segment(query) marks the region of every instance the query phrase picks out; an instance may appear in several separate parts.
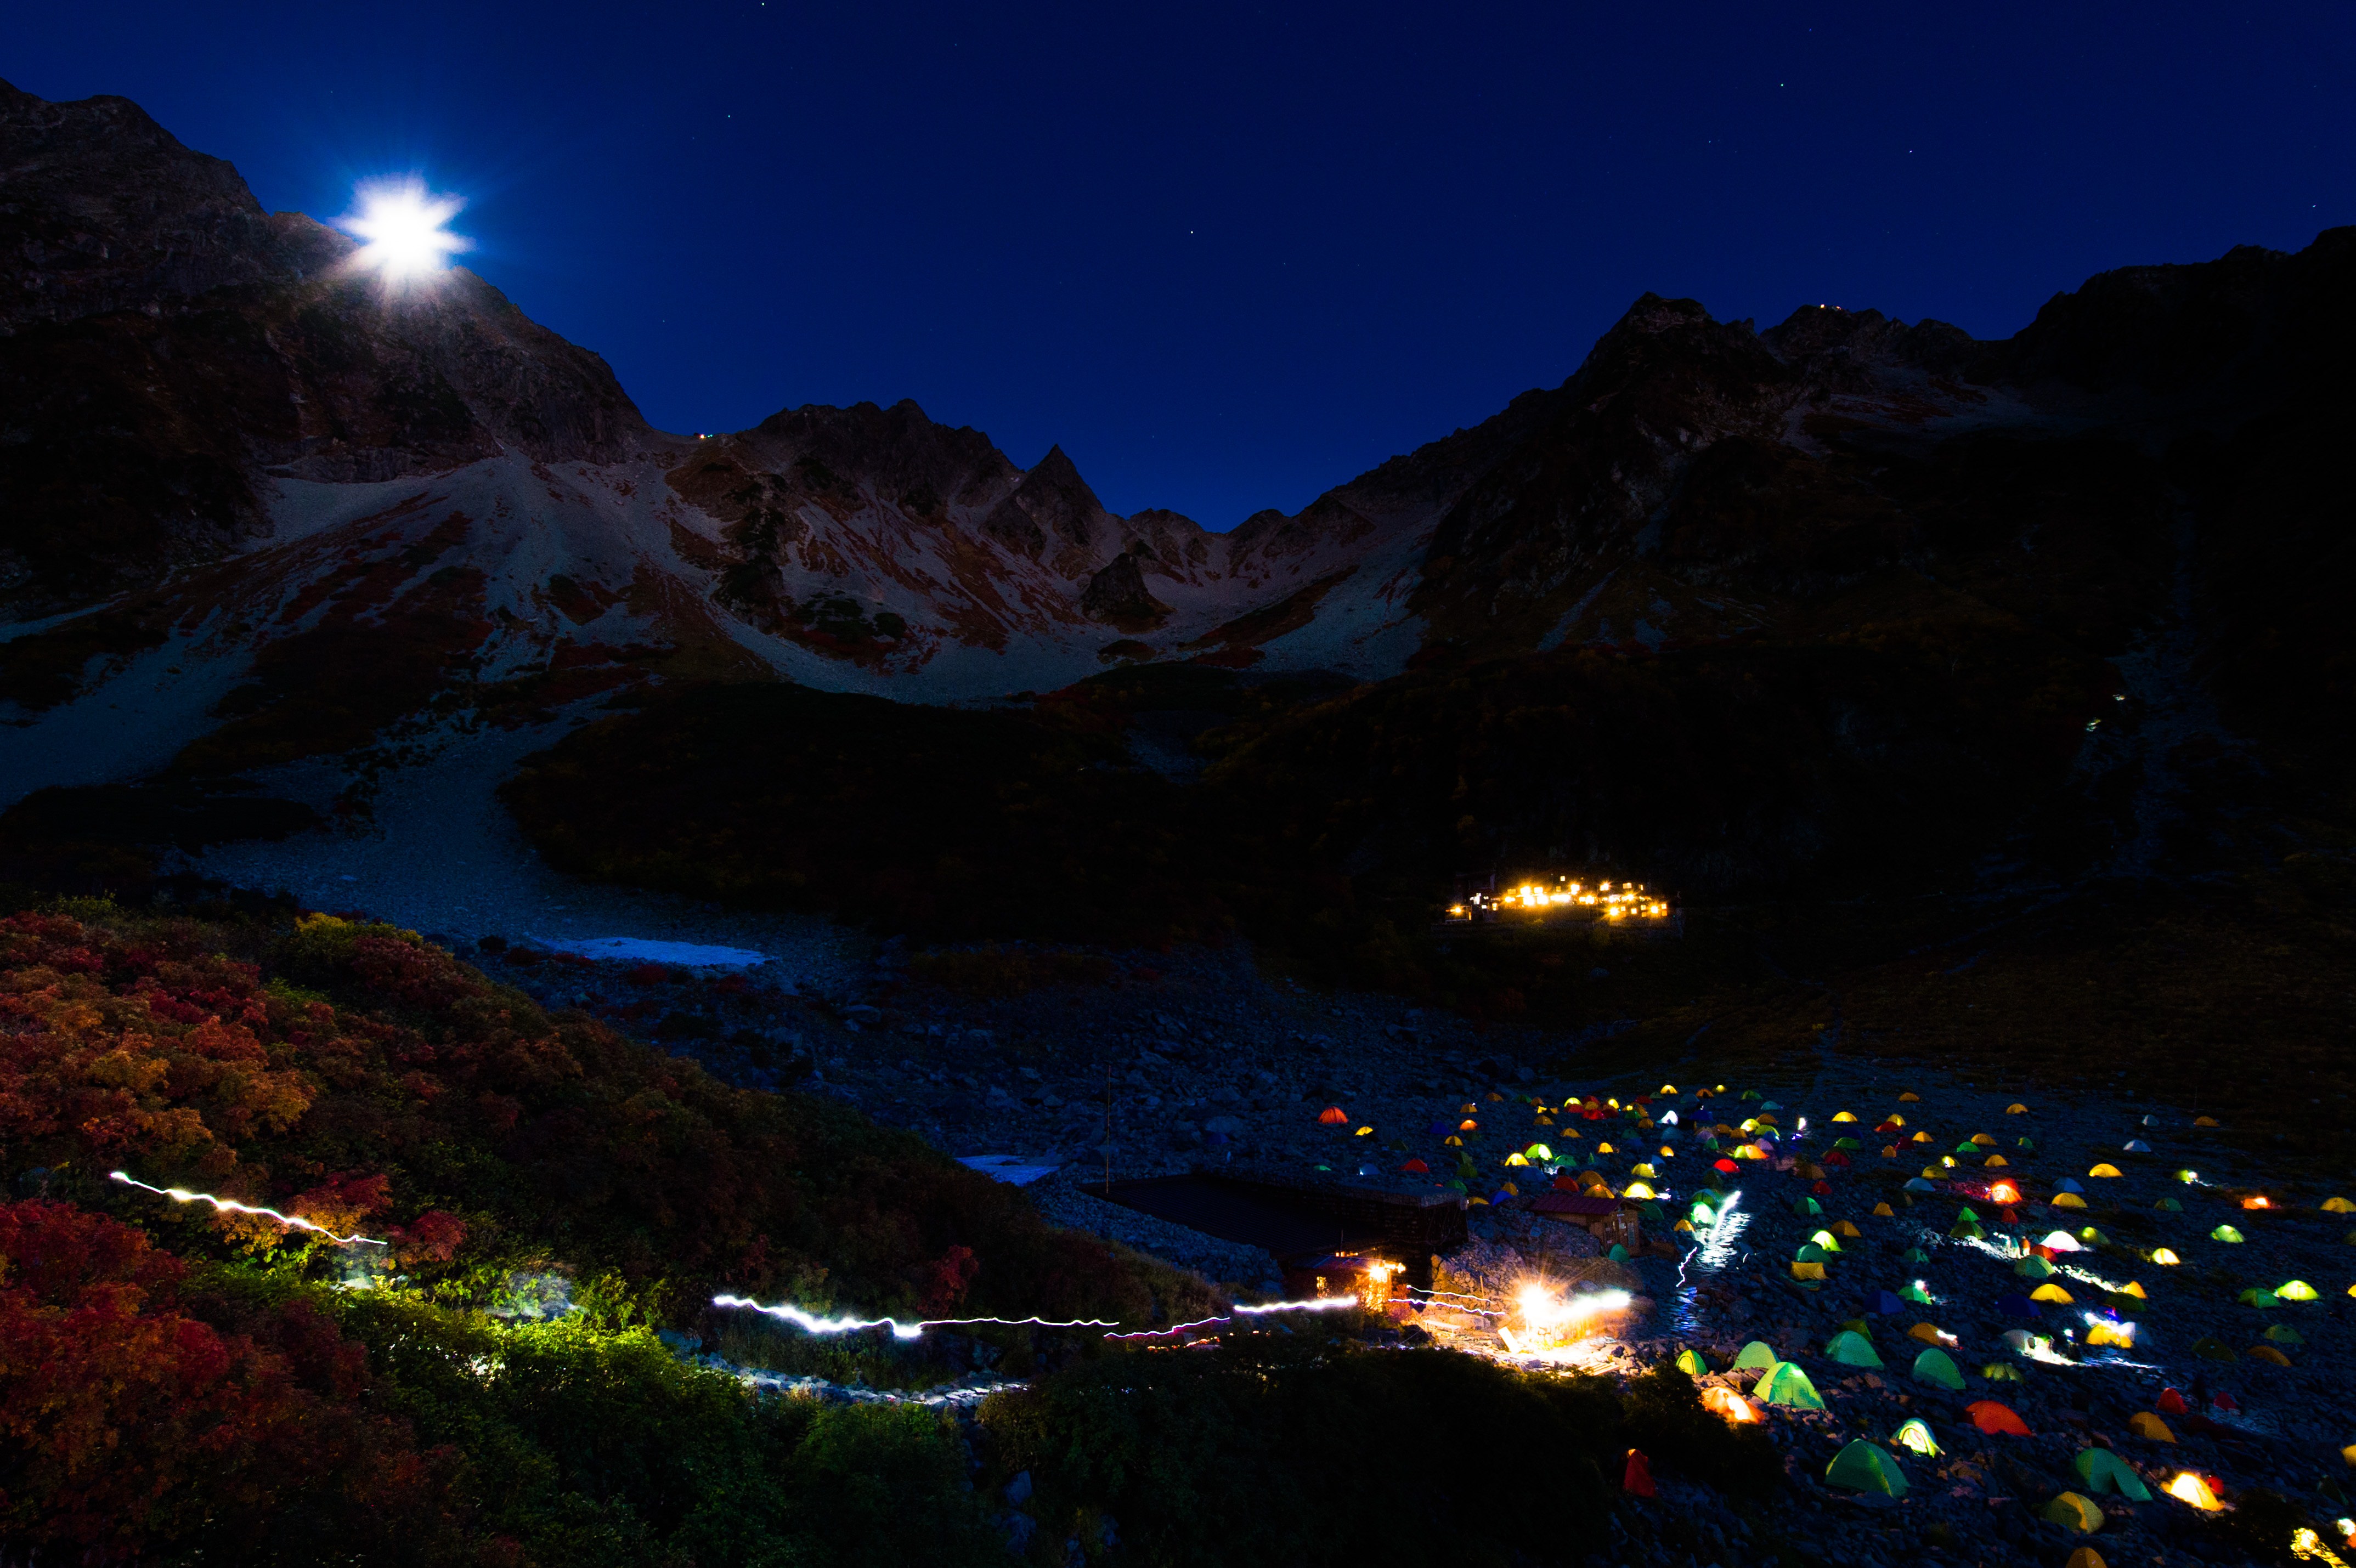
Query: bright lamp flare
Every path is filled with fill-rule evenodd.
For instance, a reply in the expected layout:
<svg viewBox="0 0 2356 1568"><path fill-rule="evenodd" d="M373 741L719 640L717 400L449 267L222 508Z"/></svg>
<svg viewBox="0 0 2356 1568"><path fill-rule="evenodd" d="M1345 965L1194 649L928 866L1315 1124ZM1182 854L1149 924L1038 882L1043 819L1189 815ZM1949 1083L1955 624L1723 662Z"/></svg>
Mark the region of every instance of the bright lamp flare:
<svg viewBox="0 0 2356 1568"><path fill-rule="evenodd" d="M463 208L464 201L456 197L429 195L422 182L412 178L360 187L359 214L344 220L341 226L366 242L352 259L355 265L377 272L390 282L404 282L443 271L450 255L471 249L472 240L448 232L444 226Z"/></svg>

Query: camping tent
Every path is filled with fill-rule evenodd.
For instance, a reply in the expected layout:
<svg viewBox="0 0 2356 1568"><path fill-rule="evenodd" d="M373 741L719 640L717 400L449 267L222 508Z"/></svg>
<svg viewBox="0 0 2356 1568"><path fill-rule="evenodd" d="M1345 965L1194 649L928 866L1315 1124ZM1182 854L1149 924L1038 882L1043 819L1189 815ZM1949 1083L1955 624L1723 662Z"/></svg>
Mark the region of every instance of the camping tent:
<svg viewBox="0 0 2356 1568"><path fill-rule="evenodd" d="M1762 1379L1754 1392L1768 1403L1785 1405L1809 1410L1823 1410L1826 1405L1805 1372L1796 1363L1785 1361L1780 1363Z"/></svg>
<svg viewBox="0 0 2356 1568"><path fill-rule="evenodd" d="M1912 1374L1914 1381L1935 1385L1960 1392L1965 1385L1962 1375L1953 1360L1944 1351L1934 1347L1922 1350L1912 1362Z"/></svg>
<svg viewBox="0 0 2356 1568"><path fill-rule="evenodd" d="M1851 1441L1837 1455L1826 1470L1826 1483L1832 1487L1902 1498L1909 1488L1905 1476L1894 1457L1872 1443L1860 1439Z"/></svg>
<svg viewBox="0 0 2356 1568"><path fill-rule="evenodd" d="M2104 1493L2117 1493L2128 1502L2151 1502L2151 1490L2135 1472L2136 1468L2107 1448L2081 1448L2078 1452L2078 1478L2085 1482L2085 1488L2098 1497Z"/></svg>
<svg viewBox="0 0 2356 1568"><path fill-rule="evenodd" d="M1991 1435L2031 1435L2030 1430L2018 1413L1998 1402L1983 1400L1973 1403L1966 1407L1966 1413L1979 1432Z"/></svg>
<svg viewBox="0 0 2356 1568"><path fill-rule="evenodd" d="M1871 1342L1866 1336L1852 1329L1837 1334L1826 1346L1825 1353L1833 1360L1842 1365L1880 1370L1884 1365Z"/></svg>

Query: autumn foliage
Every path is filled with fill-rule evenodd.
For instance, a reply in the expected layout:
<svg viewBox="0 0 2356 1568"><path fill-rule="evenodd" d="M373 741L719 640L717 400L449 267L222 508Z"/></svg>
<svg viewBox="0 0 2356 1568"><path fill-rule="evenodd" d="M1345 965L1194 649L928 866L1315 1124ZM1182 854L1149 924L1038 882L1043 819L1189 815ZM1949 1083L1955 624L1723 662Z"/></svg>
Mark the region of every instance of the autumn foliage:
<svg viewBox="0 0 2356 1568"><path fill-rule="evenodd" d="M778 1424L753 1409L731 1378L704 1390L634 1322L694 1323L715 1289L789 1296L809 1305L1153 1320L1201 1306L1177 1276L1038 1219L1020 1194L830 1102L733 1089L580 1013L551 1014L409 933L314 914L289 931L28 912L0 920L0 1157L24 1200L0 1205L0 1550L65 1548L91 1561L132 1560L177 1541L259 1561L748 1561L737 1548L684 1552L666 1543L731 1503L704 1481L580 1480L575 1449L619 1441L666 1408L680 1432L657 1445L674 1467L700 1443L758 1456L743 1507L778 1509L798 1496L780 1469L798 1445L936 1444L937 1435ZM473 1317L519 1270L571 1277L608 1324L529 1340ZM385 1244L340 1246L264 1216L221 1213L109 1180L114 1169L150 1185L204 1190ZM539 1414L564 1389L600 1390L615 1411L550 1427ZM327 1289L359 1265L392 1292ZM573 1520L584 1484L600 1498L595 1531ZM965 1520L961 1476L950 1466L941 1507Z"/></svg>

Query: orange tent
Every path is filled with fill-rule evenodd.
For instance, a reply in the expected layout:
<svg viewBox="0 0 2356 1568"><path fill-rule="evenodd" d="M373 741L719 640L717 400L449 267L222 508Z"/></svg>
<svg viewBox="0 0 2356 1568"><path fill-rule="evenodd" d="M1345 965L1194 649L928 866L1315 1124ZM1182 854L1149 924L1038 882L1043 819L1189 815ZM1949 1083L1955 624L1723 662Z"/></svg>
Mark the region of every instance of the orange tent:
<svg viewBox="0 0 2356 1568"><path fill-rule="evenodd" d="M1976 1429L1985 1434L1995 1435L2031 1435L2030 1430L2018 1414L2008 1406L1995 1401L1978 1401L1968 1405L1966 1412Z"/></svg>
<svg viewBox="0 0 2356 1568"><path fill-rule="evenodd" d="M1349 1119L1345 1112L1340 1107L1329 1105L1320 1115L1318 1119L1322 1125L1345 1125Z"/></svg>

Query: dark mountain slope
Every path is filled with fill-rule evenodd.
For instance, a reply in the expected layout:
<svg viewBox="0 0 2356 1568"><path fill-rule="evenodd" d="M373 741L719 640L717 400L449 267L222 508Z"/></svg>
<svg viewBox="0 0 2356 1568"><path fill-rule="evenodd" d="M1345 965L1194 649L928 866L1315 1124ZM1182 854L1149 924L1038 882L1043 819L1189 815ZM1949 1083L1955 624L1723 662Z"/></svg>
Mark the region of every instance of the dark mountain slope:
<svg viewBox="0 0 2356 1568"><path fill-rule="evenodd" d="M176 565L216 557L262 536L271 475L328 481L377 480L450 469L511 449L540 462L616 460L649 434L603 360L533 324L492 286L461 271L434 292L392 295L347 270L353 242L300 214L265 215L229 164L187 150L125 100L46 103L0 83L0 252L11 261L0 325L0 598L24 609L63 608L155 579Z"/></svg>

